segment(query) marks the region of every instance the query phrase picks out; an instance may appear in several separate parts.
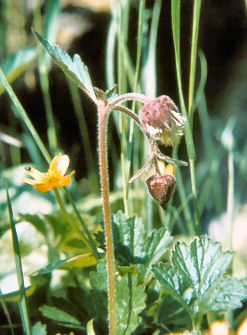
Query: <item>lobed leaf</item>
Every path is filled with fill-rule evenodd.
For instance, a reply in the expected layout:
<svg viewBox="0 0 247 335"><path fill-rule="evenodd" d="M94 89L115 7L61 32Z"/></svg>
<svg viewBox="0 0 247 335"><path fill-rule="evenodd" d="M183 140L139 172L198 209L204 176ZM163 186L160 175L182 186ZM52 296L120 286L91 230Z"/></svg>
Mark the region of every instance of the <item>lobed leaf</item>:
<svg viewBox="0 0 247 335"><path fill-rule="evenodd" d="M102 321L107 320L107 274L106 263L102 260L101 259L97 265L97 272L94 271L90 272L90 282L92 287L92 291L91 296L92 302L97 315Z"/></svg>
<svg viewBox="0 0 247 335"><path fill-rule="evenodd" d="M171 294L177 301L179 301L193 318L211 311L218 311L234 309L242 306L241 301L247 297L247 287L243 282L235 278L232 278L226 275L227 270L232 261L233 253L228 251L223 253L219 243L213 241L207 237L196 237L189 246L182 243L177 243L172 254L172 261L173 265L161 263L153 266L153 271L155 275L167 292Z"/></svg>
<svg viewBox="0 0 247 335"><path fill-rule="evenodd" d="M54 47L50 45L50 43L35 31L33 30L34 35L49 54L55 62L65 73L67 75L89 96L94 102L96 102L96 98L91 80L89 74L88 69L84 63L81 60L80 56L77 54L75 54L73 59L57 45Z"/></svg>
<svg viewBox="0 0 247 335"><path fill-rule="evenodd" d="M144 285L138 285L137 276L132 276L129 274L121 278L121 280L117 284L116 308L117 310L117 335L128 335L133 333L138 326L139 322L139 315L145 307L145 301L146 297Z"/></svg>
<svg viewBox="0 0 247 335"><path fill-rule="evenodd" d="M36 322L34 326L32 328L32 335L47 335L47 329L46 331L47 326L44 324L43 324L39 321L40 322Z"/></svg>
<svg viewBox="0 0 247 335"><path fill-rule="evenodd" d="M146 235L143 224L141 219L136 216L131 217L127 217L119 210L117 214L113 215L113 232L116 258L119 260L122 265L128 265L137 264L140 270L145 276L145 277L149 275L152 265L154 264L165 254L172 239L169 232L162 228L158 230L153 230L149 236Z"/></svg>
<svg viewBox="0 0 247 335"><path fill-rule="evenodd" d="M137 275L132 275L130 272L122 277L116 278L116 300L117 322L117 335L125 335L132 334L138 325L139 315L145 307L145 298L146 300L145 287L143 284L138 284ZM97 266L97 272L90 272L90 282L93 289L91 295L96 313L102 322L107 320L107 273L106 264L102 259Z"/></svg>

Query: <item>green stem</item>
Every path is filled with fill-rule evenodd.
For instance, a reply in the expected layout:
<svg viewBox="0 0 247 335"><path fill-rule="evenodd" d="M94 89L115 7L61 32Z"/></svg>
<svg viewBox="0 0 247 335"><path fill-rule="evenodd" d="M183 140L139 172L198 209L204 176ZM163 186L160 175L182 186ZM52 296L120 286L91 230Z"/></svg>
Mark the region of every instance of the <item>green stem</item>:
<svg viewBox="0 0 247 335"><path fill-rule="evenodd" d="M176 70L178 89L181 110L182 114L187 120L184 127L185 135L186 146L189 158L190 165L189 163L190 170L192 189L194 204L195 220L193 223L193 229L196 234L200 234L201 229L200 228L200 221L198 204L196 184L194 164L195 164L196 155L193 141L192 132L189 121L184 99L182 85L181 68L180 45L180 7L181 3L180 0L175 0L177 1L172 1L172 27L175 55Z"/></svg>
<svg viewBox="0 0 247 335"><path fill-rule="evenodd" d="M109 322L109 335L116 335L116 307L115 284L115 272L113 239L110 214L109 191L108 171L107 154L107 133L106 135L109 112L108 113L103 101L98 101L98 127L99 155L100 169L101 187L103 202L104 223L105 229L105 234L106 250L107 258L108 280L108 300Z"/></svg>
<svg viewBox="0 0 247 335"><path fill-rule="evenodd" d="M78 123L81 137L81 141L82 145L85 155L85 159L87 167L89 179L90 188L92 192L97 193L99 192L98 181L98 177L96 167L94 163L94 160L92 152L89 138L88 129L86 123L78 89L70 79L66 76L67 81L69 88L75 113L78 120Z"/></svg>
<svg viewBox="0 0 247 335"><path fill-rule="evenodd" d="M39 48L38 67L40 83L41 89L42 91L45 108L47 124L47 135L49 146L50 152L55 153L57 149L57 138L55 126L54 116L51 99L49 91L50 90L49 85L48 71L46 66L44 50L40 46ZM42 33L42 23L41 10L40 5L38 1L36 1L34 12L34 22L35 30Z"/></svg>
<svg viewBox="0 0 247 335"><path fill-rule="evenodd" d="M201 233L200 218L200 216L198 202L197 189L196 185L195 172L195 160L189 160L190 171L191 181L192 190L194 206L194 223L195 221L194 227L196 235L198 235L198 237Z"/></svg>
<svg viewBox="0 0 247 335"><path fill-rule="evenodd" d="M145 15L145 8L146 0L140 0L139 8L138 23L137 43L136 58L135 71L133 87L133 91L136 92L138 87L138 81L140 73L141 59L142 50L143 38L143 31ZM132 161L133 143L134 123L132 119L131 118L129 128L128 145L126 161L127 161L126 168L127 179L126 190L126 200L128 204L129 193L130 183L129 185L128 180L130 176L131 165ZM135 111L136 107L136 102L137 101L133 100L132 105L132 111Z"/></svg>
<svg viewBox="0 0 247 335"><path fill-rule="evenodd" d="M55 153L57 149L58 146L54 119L52 106L51 99L49 92L49 80L48 75L47 68L43 61L41 60L40 59L39 72L41 89L42 89L45 108L47 121L47 134L50 152Z"/></svg>
<svg viewBox="0 0 247 335"><path fill-rule="evenodd" d="M228 153L228 182L227 201L227 208L228 228L228 249L232 251L232 238L233 226L234 206L234 165L233 152L231 148Z"/></svg>
<svg viewBox="0 0 247 335"><path fill-rule="evenodd" d="M88 229L86 224L82 218L71 196L68 190L64 187L64 190L66 195L69 202L72 206L75 213L87 237L93 253L97 261L98 259L99 261L99 256L96 244L92 236L92 235Z"/></svg>
<svg viewBox="0 0 247 335"><path fill-rule="evenodd" d="M200 18L201 0L196 0L195 2L194 0L193 17L192 35L191 39L192 43L191 48L190 69L189 84L189 92L188 109L188 113L190 114L192 110L192 106L194 99L194 92L195 80L196 66L197 48L198 42L199 24Z"/></svg>
<svg viewBox="0 0 247 335"><path fill-rule="evenodd" d="M129 2L128 0L124 2L120 1L118 4L118 12L117 10L118 18L117 22L118 24L118 42L117 57L118 79L118 85L119 95L126 91L127 87L127 79L126 72L124 68L125 63L122 48L126 48L128 28L129 6ZM126 183L127 185L126 166L126 157L125 157L127 150L127 145L128 145L125 131L124 130L124 121L121 114L119 116L119 126L121 149L121 170L122 174L123 194L123 199L125 215L128 216L128 209L127 190Z"/></svg>
<svg viewBox="0 0 247 335"><path fill-rule="evenodd" d="M18 116L22 121L25 125L27 129L31 134L40 150L48 163L49 163L51 159L49 154L32 123L24 109L14 92L10 85L8 83L4 74L0 68L0 81L3 85L11 100L15 108L16 112Z"/></svg>
<svg viewBox="0 0 247 335"><path fill-rule="evenodd" d="M63 216L65 220L66 221L71 224L71 219L64 205L60 195L57 188L52 189L54 190L55 196L58 204L61 210Z"/></svg>
<svg viewBox="0 0 247 335"><path fill-rule="evenodd" d="M82 237L83 241L88 248L91 249L93 254L97 261L99 258L97 248L89 230L88 229L86 225L82 219L70 195L64 186L64 188L65 192L68 199L73 208L78 219L82 227L87 238L86 239L84 235L82 232ZM61 210L62 214L64 218L74 229L78 230L78 229L75 224L75 222L71 217L67 211L62 200L57 188L54 188L54 194L55 192L56 199Z"/></svg>
<svg viewBox="0 0 247 335"><path fill-rule="evenodd" d="M227 241L228 249L232 251L232 239L234 219L234 158L233 151L232 147L230 147L228 153L228 180L227 201L227 222L228 226L227 233L228 231ZM229 310L228 312L227 310L225 317L230 327L230 329L233 329L234 319L233 315L233 311ZM231 266L229 270L232 275L232 263Z"/></svg>
<svg viewBox="0 0 247 335"><path fill-rule="evenodd" d="M203 318L203 314L201 313L199 313L199 316L198 314L196 320L193 320L193 332L198 333L196 332L200 332L201 328L201 326Z"/></svg>
<svg viewBox="0 0 247 335"><path fill-rule="evenodd" d="M31 335L32 331L31 330L31 323L30 316L26 294L25 289L24 276L21 256L20 247L16 230L13 212L12 209L11 201L9 197L8 187L6 182L5 189L6 187L6 194L10 224L12 237L13 249L15 257L15 262L18 282L19 288L19 293L20 297L18 301L19 305L20 314L21 314L23 328L25 335Z"/></svg>

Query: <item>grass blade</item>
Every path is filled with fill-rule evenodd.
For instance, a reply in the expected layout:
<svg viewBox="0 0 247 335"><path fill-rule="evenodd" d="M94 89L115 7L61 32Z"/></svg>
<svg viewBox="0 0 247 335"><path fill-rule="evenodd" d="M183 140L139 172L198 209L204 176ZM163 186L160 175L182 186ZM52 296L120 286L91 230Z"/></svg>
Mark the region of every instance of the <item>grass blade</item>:
<svg viewBox="0 0 247 335"><path fill-rule="evenodd" d="M185 137L188 154L190 160L195 160L196 155L191 131L186 108L183 94L182 85L181 67L180 44L180 0L172 0L171 4L172 16L172 29L174 45L175 53L175 57L176 69L178 89L180 103L181 111L183 115L187 120L185 123Z"/></svg>
<svg viewBox="0 0 247 335"><path fill-rule="evenodd" d="M14 92L10 85L8 83L4 74L0 67L0 81L6 90L16 110L17 114L20 119L31 133L40 150L47 161L48 162L50 162L50 156L46 148L40 138L37 132L28 116L20 102Z"/></svg>
<svg viewBox="0 0 247 335"><path fill-rule="evenodd" d="M19 287L20 297L19 306L22 319L22 323L24 331L26 335L31 335L31 325L28 308L27 300L25 290L24 281L24 277L22 267L21 255L20 250L17 233L15 228L15 224L13 214L11 203L9 196L7 184L6 187L6 194L9 216L12 235L13 249L15 257L16 269Z"/></svg>
<svg viewBox="0 0 247 335"><path fill-rule="evenodd" d="M146 2L145 0L141 0L139 6L138 24L137 45L136 57L135 72L133 87L133 91L136 92L138 87L138 82L140 73L141 59L142 53L143 35L143 31L145 16L145 6ZM133 143L134 125L134 122L131 118L130 122L129 131L128 147L127 150L126 165L127 185L125 185L126 189L126 202L128 202L129 188L130 184L128 182L130 175L131 163L132 159ZM136 103L137 102L133 101L132 106L132 111L136 110L135 109Z"/></svg>
<svg viewBox="0 0 247 335"><path fill-rule="evenodd" d="M31 48L29 47L22 50L20 50L14 53L11 57L7 58L5 58L1 65L2 68L9 82L13 81L17 78L27 69L37 56L37 52L36 48ZM0 96L4 91L4 86L0 85Z"/></svg>
<svg viewBox="0 0 247 335"><path fill-rule="evenodd" d="M188 108L188 112L190 115L192 109L192 105L194 100L194 90L195 82L196 64L197 50L198 40L199 24L200 18L201 0L196 0L198 1L194 1L193 18L192 37L191 42L192 40L191 51L190 67L189 86L189 93ZM191 120L190 119L192 125L192 118Z"/></svg>
<svg viewBox="0 0 247 335"><path fill-rule="evenodd" d="M4 313L8 322L11 333L11 335L14 335L13 325L11 320L10 315L8 311L8 309L3 297L1 289L0 290L0 298Z"/></svg>
<svg viewBox="0 0 247 335"><path fill-rule="evenodd" d="M90 187L92 192L97 193L99 192L98 178L96 166L95 165L90 142L88 130L81 102L78 88L73 83L68 76L65 76L68 84L74 109L78 122L80 132L82 148L83 148L85 155L85 160L87 168Z"/></svg>
<svg viewBox="0 0 247 335"><path fill-rule="evenodd" d="M40 84L42 92L46 115L47 123L47 135L49 147L51 153L55 154L58 146L57 143L57 137L55 125L54 114L50 94L50 90L48 69L50 58L43 48L39 46L38 68ZM56 18L59 11L59 5L58 1L47 1L45 9L46 24L44 28L46 32L46 36L48 39L48 35L52 42L55 38L56 30L57 30L55 25L57 21ZM36 30L42 31L42 22L41 9L38 3L34 9L34 25Z"/></svg>
<svg viewBox="0 0 247 335"><path fill-rule="evenodd" d="M177 80L179 97L182 115L187 119L184 126L185 136L186 145L189 158L190 168L191 185L192 189L194 205L194 221L190 224L193 224L193 229L196 234L200 235L201 231L200 222L200 216L198 202L196 182L195 175L195 162L196 156L194 144L192 136L192 130L188 119L188 115L185 104L182 87L181 67L180 46L180 18L181 0L172 0L171 4L172 28L173 39L174 43L176 68Z"/></svg>

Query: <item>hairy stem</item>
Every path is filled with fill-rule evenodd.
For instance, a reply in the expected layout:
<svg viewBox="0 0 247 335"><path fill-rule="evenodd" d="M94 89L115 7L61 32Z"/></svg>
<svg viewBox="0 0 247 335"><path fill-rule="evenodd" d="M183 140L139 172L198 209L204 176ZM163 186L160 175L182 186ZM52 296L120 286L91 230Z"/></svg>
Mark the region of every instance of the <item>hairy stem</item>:
<svg viewBox="0 0 247 335"><path fill-rule="evenodd" d="M116 335L116 308L115 285L115 269L114 258L113 239L111 223L110 214L109 191L108 171L107 156L107 133L106 135L109 112L103 101L98 101L98 136L100 171L101 187L103 202L104 223L105 229L105 238L107 258L108 282L108 301L109 323L109 335Z"/></svg>
<svg viewBox="0 0 247 335"><path fill-rule="evenodd" d="M111 108L116 105L116 104L125 102L126 101L134 100L139 101L145 104L150 102L152 99L143 94L139 93L125 93L127 94L123 94L117 97L109 103L108 108L110 107Z"/></svg>

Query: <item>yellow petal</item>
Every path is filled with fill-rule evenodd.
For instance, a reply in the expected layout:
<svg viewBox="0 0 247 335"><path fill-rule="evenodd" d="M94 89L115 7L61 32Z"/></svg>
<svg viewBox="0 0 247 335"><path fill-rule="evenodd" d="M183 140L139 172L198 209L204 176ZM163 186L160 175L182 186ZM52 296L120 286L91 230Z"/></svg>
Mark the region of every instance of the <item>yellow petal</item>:
<svg viewBox="0 0 247 335"><path fill-rule="evenodd" d="M31 185L35 185L37 182L35 179L23 178L23 182L24 182Z"/></svg>
<svg viewBox="0 0 247 335"><path fill-rule="evenodd" d="M58 184L55 186L65 186L69 184L70 184L71 180L71 176L76 172L74 171L69 174L70 175L65 176L59 180Z"/></svg>
<svg viewBox="0 0 247 335"><path fill-rule="evenodd" d="M34 185L37 190L41 192L46 192L50 190L55 186L53 185L52 185L49 183L37 183Z"/></svg>
<svg viewBox="0 0 247 335"><path fill-rule="evenodd" d="M30 167L31 168L26 168L26 172L31 175L34 179L40 180L44 178L47 174L45 173L43 173L38 170L34 168Z"/></svg>
<svg viewBox="0 0 247 335"><path fill-rule="evenodd" d="M229 327L227 322L218 320L211 323L210 327L210 331L209 334L212 335L229 335Z"/></svg>
<svg viewBox="0 0 247 335"><path fill-rule="evenodd" d="M58 168L57 166L58 171L59 171L63 174L61 175L65 175L66 172L68 168L70 160L69 159L68 155L65 155L61 156L61 157L58 162Z"/></svg>
<svg viewBox="0 0 247 335"><path fill-rule="evenodd" d="M237 335L246 335L247 333L247 317L246 317L243 322L242 322L237 330Z"/></svg>
<svg viewBox="0 0 247 335"><path fill-rule="evenodd" d="M58 170L58 165L60 158L61 160L62 155L60 152L59 155L56 155L51 162L48 170L48 174L56 174Z"/></svg>
<svg viewBox="0 0 247 335"><path fill-rule="evenodd" d="M174 164L170 164L170 163L166 165L165 170L164 172L170 174L175 175L175 170L176 168Z"/></svg>

